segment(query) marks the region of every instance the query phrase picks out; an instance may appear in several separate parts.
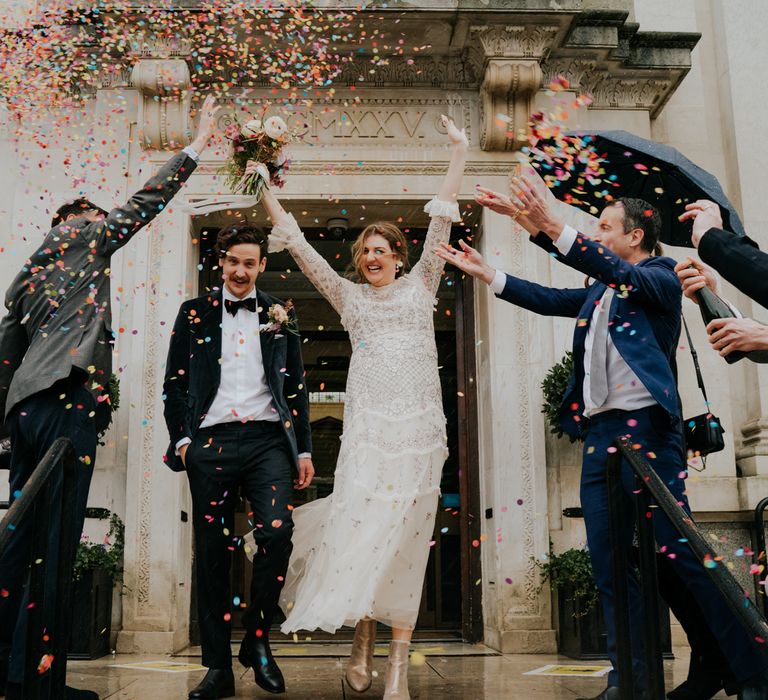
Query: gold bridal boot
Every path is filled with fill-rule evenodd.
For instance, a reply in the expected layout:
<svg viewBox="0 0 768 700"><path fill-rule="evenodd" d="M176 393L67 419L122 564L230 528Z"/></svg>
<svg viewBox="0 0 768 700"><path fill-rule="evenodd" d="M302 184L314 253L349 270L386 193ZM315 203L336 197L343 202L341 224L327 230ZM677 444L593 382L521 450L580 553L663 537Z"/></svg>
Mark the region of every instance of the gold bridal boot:
<svg viewBox="0 0 768 700"><path fill-rule="evenodd" d="M388 661L386 672L384 700L410 700L407 677L409 660L409 641L391 640Z"/></svg>
<svg viewBox="0 0 768 700"><path fill-rule="evenodd" d="M346 670L346 681L352 689L361 693L367 691L372 683L373 656L376 632L376 620L359 620L356 625L352 649Z"/></svg>

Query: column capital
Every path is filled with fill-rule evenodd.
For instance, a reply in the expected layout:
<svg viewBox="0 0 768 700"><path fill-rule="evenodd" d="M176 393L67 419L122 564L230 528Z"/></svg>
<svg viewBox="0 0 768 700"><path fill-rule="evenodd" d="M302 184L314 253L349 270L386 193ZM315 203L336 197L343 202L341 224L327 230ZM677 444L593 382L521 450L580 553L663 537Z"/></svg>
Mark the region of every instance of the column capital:
<svg viewBox="0 0 768 700"><path fill-rule="evenodd" d="M139 113L139 124L141 144L143 149L173 150L191 142L191 127L189 115L192 94L191 75L186 61L182 58L168 58L142 58L134 66L131 77L132 84L140 92Z"/></svg>
<svg viewBox="0 0 768 700"><path fill-rule="evenodd" d="M540 63L557 40L559 30L557 26L497 26L478 25L470 27L470 36L477 42L474 50L481 53L483 76L480 89L481 99L481 148L487 151L511 151L519 149L526 143L527 127L533 97L542 85L543 75Z"/></svg>
<svg viewBox="0 0 768 700"><path fill-rule="evenodd" d="M527 143L527 127L533 98L542 84L542 71L538 62L534 60L499 58L491 58L486 61L484 78L480 88L481 100L480 110L481 128L481 148L487 151L516 151Z"/></svg>

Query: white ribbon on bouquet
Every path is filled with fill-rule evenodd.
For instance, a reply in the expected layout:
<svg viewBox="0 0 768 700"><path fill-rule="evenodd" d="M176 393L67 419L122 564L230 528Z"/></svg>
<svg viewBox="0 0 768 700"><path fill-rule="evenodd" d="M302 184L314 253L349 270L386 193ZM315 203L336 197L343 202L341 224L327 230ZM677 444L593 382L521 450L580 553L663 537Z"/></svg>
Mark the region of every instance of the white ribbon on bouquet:
<svg viewBox="0 0 768 700"><path fill-rule="evenodd" d="M219 194L192 202L180 204L178 207L182 212L197 216L228 209L236 209L251 208L257 206L261 200L261 196L235 194L242 189L246 180L252 175L246 174L240 180L234 189L236 193L230 194ZM267 184L269 182L269 173L267 167L260 163L255 170Z"/></svg>

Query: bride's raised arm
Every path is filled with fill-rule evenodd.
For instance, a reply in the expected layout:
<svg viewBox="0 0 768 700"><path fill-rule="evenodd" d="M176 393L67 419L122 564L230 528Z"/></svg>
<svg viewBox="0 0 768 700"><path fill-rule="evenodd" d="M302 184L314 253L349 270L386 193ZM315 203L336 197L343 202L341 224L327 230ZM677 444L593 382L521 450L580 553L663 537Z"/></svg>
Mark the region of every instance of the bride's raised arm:
<svg viewBox="0 0 768 700"><path fill-rule="evenodd" d="M459 130L450 118L443 115L442 119L451 143L451 160L446 174L437 196L425 206L425 211L432 217L421 257L412 270L411 275L418 276L431 293L436 293L445 262L433 253L440 242L449 240L452 222L461 221L457 200L457 196L460 189L467 157L468 141L464 129Z"/></svg>
<svg viewBox="0 0 768 700"><path fill-rule="evenodd" d="M344 299L344 287L353 283L337 274L328 263L306 240L293 215L285 211L276 197L269 188L265 188L262 201L273 223L269 239L269 252L277 252L287 249L309 280L331 304L340 315L343 313Z"/></svg>

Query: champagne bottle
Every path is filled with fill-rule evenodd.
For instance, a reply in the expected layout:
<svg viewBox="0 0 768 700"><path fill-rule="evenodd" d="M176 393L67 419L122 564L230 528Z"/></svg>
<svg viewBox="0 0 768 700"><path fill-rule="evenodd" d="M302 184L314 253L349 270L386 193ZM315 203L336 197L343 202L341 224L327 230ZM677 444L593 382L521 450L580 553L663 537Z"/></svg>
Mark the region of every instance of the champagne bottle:
<svg viewBox="0 0 768 700"><path fill-rule="evenodd" d="M705 326L709 324L712 320L723 318L733 318L735 315L731 308L718 296L711 291L708 287L705 287L695 292L699 307ZM732 364L744 358L747 353L740 351L734 351L725 356L726 363Z"/></svg>
<svg viewBox="0 0 768 700"><path fill-rule="evenodd" d="M734 318L736 315L729 305L707 287L705 287L695 292L701 314L705 324L708 325L712 320L722 318ZM758 363L768 363L768 351L762 350L755 350L750 352L738 351L732 351L724 358L730 365L746 357L752 361Z"/></svg>

